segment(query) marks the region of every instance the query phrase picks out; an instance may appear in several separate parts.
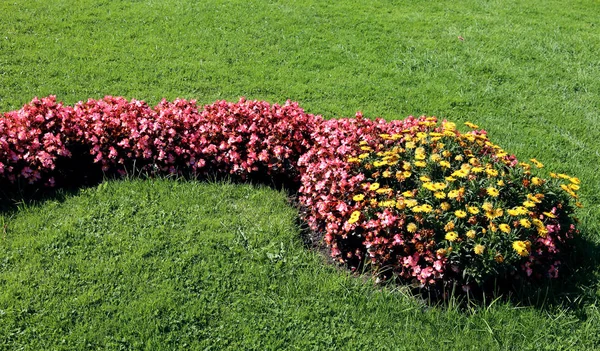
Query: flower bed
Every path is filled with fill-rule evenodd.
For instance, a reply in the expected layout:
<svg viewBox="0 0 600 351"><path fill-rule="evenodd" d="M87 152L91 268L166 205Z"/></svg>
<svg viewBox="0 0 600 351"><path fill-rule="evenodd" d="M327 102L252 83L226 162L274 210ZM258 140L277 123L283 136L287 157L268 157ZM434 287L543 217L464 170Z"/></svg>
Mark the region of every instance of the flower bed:
<svg viewBox="0 0 600 351"><path fill-rule="evenodd" d="M516 278L534 280L557 277L563 256L572 249L571 240L576 233L573 203L580 180L563 174L550 173L551 179L542 179L531 171L544 166L536 160L524 164L491 142L484 131L469 123L471 131L461 134L453 123L424 117L389 122L365 119L359 113L355 118L324 121L321 117L305 113L296 103L287 102L283 107L260 101L218 102L201 108L192 100L163 101L153 109L141 101L112 97L79 103L72 107L57 103L53 96L34 100L19 110L6 113L0 119L0 185L24 182L40 186L60 185L67 177L123 173L135 167L150 174L231 174L243 179L254 177L283 177L291 182L299 181L298 197L303 217L313 231L322 233L333 257L355 269L365 261L383 278L395 277L424 288L458 283L466 288L483 286L497 278Z"/></svg>

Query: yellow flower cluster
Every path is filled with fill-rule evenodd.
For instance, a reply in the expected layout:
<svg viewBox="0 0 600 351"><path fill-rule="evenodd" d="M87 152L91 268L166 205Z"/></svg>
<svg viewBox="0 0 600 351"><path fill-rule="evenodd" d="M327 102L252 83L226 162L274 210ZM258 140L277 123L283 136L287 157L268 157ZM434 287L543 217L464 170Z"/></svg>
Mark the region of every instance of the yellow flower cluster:
<svg viewBox="0 0 600 351"><path fill-rule="evenodd" d="M552 188L556 183L531 174L532 167L543 168L544 164L532 158L529 163L518 163L501 148L489 141L486 134L475 131L465 134L458 133L454 123L444 122L440 127L433 118L400 133L379 135L383 141L361 145L361 153L347 160L364 173L365 180L361 187L361 193L353 195L352 200L364 209L363 214L367 219L379 219L384 210L402 218L397 229L397 233L429 235L434 230L433 240L438 257L466 257L483 260L489 264L514 264L519 259L530 255L536 236L544 237L548 236L549 220L557 219L556 200ZM577 198L576 192L580 189L580 179L563 174L551 173L551 177L567 182L559 187L572 197ZM354 211L348 223L356 223L360 218L361 212ZM467 122L468 128L479 129L477 125Z"/></svg>

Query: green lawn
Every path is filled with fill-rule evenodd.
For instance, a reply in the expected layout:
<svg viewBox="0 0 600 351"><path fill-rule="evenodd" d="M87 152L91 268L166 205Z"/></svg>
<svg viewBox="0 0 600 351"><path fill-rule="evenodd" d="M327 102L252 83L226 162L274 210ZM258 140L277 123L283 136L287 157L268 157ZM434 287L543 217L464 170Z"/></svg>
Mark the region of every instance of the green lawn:
<svg viewBox="0 0 600 351"><path fill-rule="evenodd" d="M545 170L569 173L582 179L580 219L586 250L580 272L588 280L566 279L562 285L575 284L570 295L550 307L496 301L490 308L426 307L399 288L382 289L330 266L316 253L302 247L296 210L287 205L285 193L243 185L189 183L163 180L114 182L33 206L20 206L20 211L5 211L0 217L6 229L0 239L0 349L251 349L493 349L600 349L599 265L587 256L600 256L600 78L600 9L596 1L341 1L204 1L196 3L172 0L104 1L0 1L0 111L15 110L35 96L55 95L66 103L114 94L156 103L162 98L186 97L208 104L217 99L237 100L240 96L282 103L287 99L298 101L309 112L332 118L352 115L359 109L368 116L394 119L423 114L476 123L489 131L493 140L522 159L534 157L546 164Z"/></svg>

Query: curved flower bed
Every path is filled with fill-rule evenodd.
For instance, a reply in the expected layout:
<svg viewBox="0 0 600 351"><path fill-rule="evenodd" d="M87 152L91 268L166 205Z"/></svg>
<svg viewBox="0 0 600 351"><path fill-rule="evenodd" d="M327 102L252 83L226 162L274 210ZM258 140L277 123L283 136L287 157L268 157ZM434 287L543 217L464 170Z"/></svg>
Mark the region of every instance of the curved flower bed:
<svg viewBox="0 0 600 351"><path fill-rule="evenodd" d="M214 174L232 174L242 179L280 177L291 183L299 182L298 197L303 217L314 231L322 233L333 257L355 269L362 263L369 263L382 278L396 277L424 288L458 283L465 288L484 286L495 279L508 277L535 280L557 277L563 255L570 250L576 230L572 198L577 198L580 180L563 174L551 174L551 179L541 179L530 170L544 166L536 160L526 163L520 162L489 140L485 131L467 122L473 130L463 134L452 123L424 117L389 122L365 119L359 113L355 118L328 120L304 112L296 103L288 102L283 106L242 99L236 103L221 101L200 108L193 100L163 101L152 109L142 101L107 96L103 99L80 102L73 107L64 105L51 96L34 100L19 110L5 113L0 120L0 185L5 186L24 182L38 186L55 186L85 177L97 177L103 174L122 174L134 168L152 174L192 174L199 177Z"/></svg>

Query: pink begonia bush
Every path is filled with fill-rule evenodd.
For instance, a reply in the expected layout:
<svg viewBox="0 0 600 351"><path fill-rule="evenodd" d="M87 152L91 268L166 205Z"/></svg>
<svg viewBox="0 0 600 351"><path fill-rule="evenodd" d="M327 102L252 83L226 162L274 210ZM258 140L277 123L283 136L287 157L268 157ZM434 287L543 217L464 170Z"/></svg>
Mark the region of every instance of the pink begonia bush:
<svg viewBox="0 0 600 351"><path fill-rule="evenodd" d="M132 168L157 174L180 174L188 172L201 176L212 174L230 174L241 178L281 176L297 182L299 175L296 165L299 157L309 149L313 125L320 123L321 117L305 113L297 104L289 101L282 106L261 101L247 101L243 99L236 103L221 101L199 108L195 101L177 100L170 102L164 100L153 109L141 101L108 96L103 99L77 103L74 107L64 106L51 96L41 99L36 99L19 110L6 113L0 121L0 177L13 183L21 179L31 184L38 183L53 185L59 172L69 171L55 169L58 157L88 159L99 167L90 167L87 172L124 173ZM82 167L82 164L74 163L68 167Z"/></svg>
<svg viewBox="0 0 600 351"><path fill-rule="evenodd" d="M579 179L563 175L553 175L554 179L570 180L568 185L533 177L527 165L522 163L517 171L517 160L487 140L485 131L475 130L462 136L451 122L438 127L436 118L407 118L401 121L369 120L359 113L353 118L326 120L305 112L296 103L288 101L282 106L261 101L240 100L236 103L221 101L201 107L193 100L162 101L152 109L143 101L110 96L66 106L50 97L36 98L19 110L4 113L0 120L0 185L29 184L39 187L85 182L82 178L100 179L103 174L121 175L134 169L150 175L172 174L201 177L212 175L232 175L240 179L258 179L269 182L280 179L296 187L302 217L313 231L322 235L332 257L354 269L367 261L384 279L393 276L426 288L456 282L468 287L484 283L495 277L520 270L525 278L557 277L561 251L568 251L569 241L577 231L573 224L572 209L565 194L556 195L555 188L561 188L570 196L577 198Z"/></svg>

